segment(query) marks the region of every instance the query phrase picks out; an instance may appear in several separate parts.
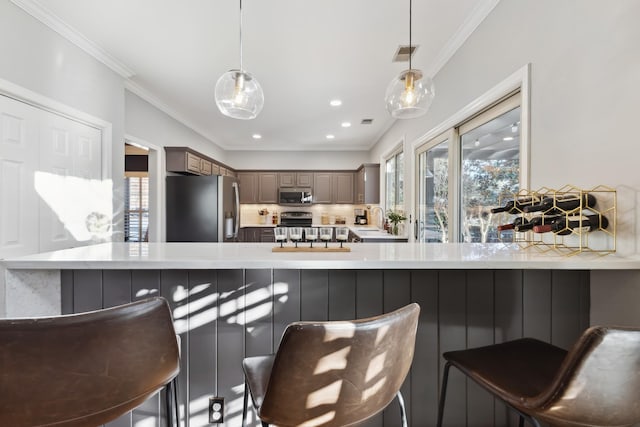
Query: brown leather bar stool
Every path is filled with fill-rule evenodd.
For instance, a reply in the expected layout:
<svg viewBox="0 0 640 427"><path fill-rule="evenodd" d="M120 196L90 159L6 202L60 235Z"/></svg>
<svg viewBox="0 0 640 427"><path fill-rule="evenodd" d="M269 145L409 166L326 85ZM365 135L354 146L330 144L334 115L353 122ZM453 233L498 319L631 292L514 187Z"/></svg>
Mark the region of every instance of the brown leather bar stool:
<svg viewBox="0 0 640 427"><path fill-rule="evenodd" d="M402 426L406 426L406 417L400 389L412 363L420 307L414 303L393 312L370 318L350 321L296 322L287 326L276 354L245 358L243 364L246 382L243 412L243 426L245 426L249 392L263 427L271 424L283 427L304 425L329 427L346 426L368 419L384 409L397 395L401 410Z"/></svg>
<svg viewBox="0 0 640 427"><path fill-rule="evenodd" d="M170 310L165 299L153 298L112 308L79 314L36 318L0 319L0 425L15 427L48 426L65 427L78 426L97 426L108 422L133 409L164 387L168 388L165 401L167 408L167 426L177 421L177 401L175 379L179 371L179 350Z"/></svg>
<svg viewBox="0 0 640 427"><path fill-rule="evenodd" d="M526 419L535 426L540 427L539 420L554 426L631 426L640 421L640 329L622 328L592 327L585 331L569 352L547 343L534 339L526 338L488 346L444 353L443 357L447 360L444 371L437 426L442 424L449 367L454 366L485 389L502 400L520 414L520 427Z"/></svg>

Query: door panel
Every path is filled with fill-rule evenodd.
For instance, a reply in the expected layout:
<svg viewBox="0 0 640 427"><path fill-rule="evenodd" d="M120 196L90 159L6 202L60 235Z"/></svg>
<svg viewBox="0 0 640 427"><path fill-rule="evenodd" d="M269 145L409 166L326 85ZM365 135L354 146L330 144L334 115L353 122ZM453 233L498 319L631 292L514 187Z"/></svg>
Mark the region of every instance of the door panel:
<svg viewBox="0 0 640 427"><path fill-rule="evenodd" d="M41 111L39 168L36 174L36 190L40 198L40 250L47 251L77 246L79 242L90 242L106 221L110 223L111 211L109 190L101 180L101 132L97 129L54 114Z"/></svg>
<svg viewBox="0 0 640 427"><path fill-rule="evenodd" d="M25 104L0 95L0 258L34 253L38 251L37 199L33 191L34 174L37 157L37 110Z"/></svg>
<svg viewBox="0 0 640 427"><path fill-rule="evenodd" d="M0 210L0 257L14 256L71 247L92 242L97 237L108 237L111 231L112 199L110 182L102 181L101 158L101 130L8 97L0 96Z"/></svg>

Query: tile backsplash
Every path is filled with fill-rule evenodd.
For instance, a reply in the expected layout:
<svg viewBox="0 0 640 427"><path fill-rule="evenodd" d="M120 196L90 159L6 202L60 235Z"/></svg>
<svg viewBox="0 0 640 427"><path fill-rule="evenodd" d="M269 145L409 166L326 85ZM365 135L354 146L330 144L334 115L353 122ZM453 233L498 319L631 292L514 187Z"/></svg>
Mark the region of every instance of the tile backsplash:
<svg viewBox="0 0 640 427"><path fill-rule="evenodd" d="M296 207L292 206L282 206L275 204L241 204L241 226L247 226L264 224L264 219L257 213L264 208L269 212L267 218L271 219L274 212L278 212L278 219L281 212L290 211L298 211L311 212L313 216L313 224L321 224L321 216L324 212L331 216L344 216L346 219L346 224L351 226L354 222L354 209L364 209L366 205L338 204L333 204L305 206ZM372 207L377 205L368 205Z"/></svg>

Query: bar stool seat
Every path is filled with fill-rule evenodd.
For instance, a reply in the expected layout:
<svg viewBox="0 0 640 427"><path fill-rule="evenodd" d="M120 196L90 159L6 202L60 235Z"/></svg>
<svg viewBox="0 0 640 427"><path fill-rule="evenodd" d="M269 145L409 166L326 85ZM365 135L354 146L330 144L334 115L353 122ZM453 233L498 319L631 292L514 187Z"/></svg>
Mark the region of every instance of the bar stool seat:
<svg viewBox="0 0 640 427"><path fill-rule="evenodd" d="M246 425L249 394L262 426L275 425L282 427L309 426L337 427L352 425L364 421L384 409L397 396L400 406L401 424L406 427L406 416L400 389L409 371L413 358L419 311L419 307L415 302L393 312L370 318L346 321L296 322L287 326L275 355L248 357L243 360L246 384L245 388L242 426Z"/></svg>
<svg viewBox="0 0 640 427"><path fill-rule="evenodd" d="M161 298L151 298L107 309L70 315L32 318L0 319L0 426L23 427L82 427L103 425L130 411L164 388L166 409L164 416L167 426L178 426L176 377L179 372L179 347L168 302Z"/></svg>
<svg viewBox="0 0 640 427"><path fill-rule="evenodd" d="M556 346L531 338L525 338L493 345L444 353L445 365L437 426L442 426L449 368L453 366L491 393L502 400L520 414L520 427L525 419L535 426L540 426L538 419L554 426L629 426L640 422L640 404L638 400L640 393L640 329L593 327L585 331L569 352Z"/></svg>
<svg viewBox="0 0 640 427"><path fill-rule="evenodd" d="M533 397L544 391L554 378L566 355L567 351L547 343L532 338L525 338L519 340L466 350L447 352L443 356L449 363L460 370L469 377L493 393L509 399L513 396L524 397Z"/></svg>

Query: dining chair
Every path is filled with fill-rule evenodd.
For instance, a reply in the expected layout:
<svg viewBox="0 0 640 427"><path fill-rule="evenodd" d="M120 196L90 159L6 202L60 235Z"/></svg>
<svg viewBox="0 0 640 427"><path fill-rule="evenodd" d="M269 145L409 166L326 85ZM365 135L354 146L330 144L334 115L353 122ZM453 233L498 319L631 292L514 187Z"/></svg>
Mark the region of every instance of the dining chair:
<svg viewBox="0 0 640 427"><path fill-rule="evenodd" d="M412 303L398 310L378 316L359 320L341 321L296 322L288 325L283 334L281 342L275 354L245 358L243 363L246 385L245 389L242 426L246 425L248 398L249 393L262 425L293 426L321 426L326 427L349 426L367 419L382 411L397 395L403 427L407 425L404 404L400 390L409 370L413 359L419 312L419 305Z"/></svg>
<svg viewBox="0 0 640 427"><path fill-rule="evenodd" d="M541 421L554 426L597 426L601 427L630 426L640 422L640 328L591 327L585 331L569 351L536 339L524 338L493 345L444 353L445 364L437 425L442 427L449 368L454 366L486 390L503 401L518 413L520 427L524 425L525 419L534 426L539 427Z"/></svg>
<svg viewBox="0 0 640 427"><path fill-rule="evenodd" d="M97 426L113 420L135 408L164 387L167 426L178 424L176 377L179 371L179 348L170 310L166 300L158 297L110 308L78 314L49 317L0 319L0 425L16 427L49 426L62 427Z"/></svg>

